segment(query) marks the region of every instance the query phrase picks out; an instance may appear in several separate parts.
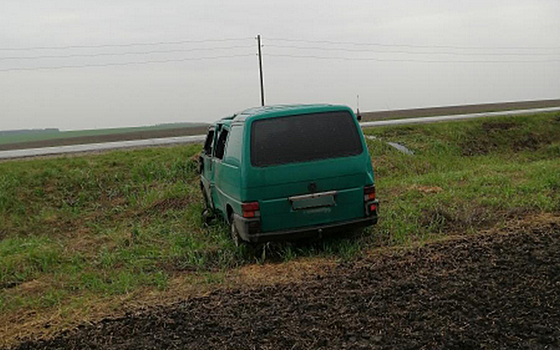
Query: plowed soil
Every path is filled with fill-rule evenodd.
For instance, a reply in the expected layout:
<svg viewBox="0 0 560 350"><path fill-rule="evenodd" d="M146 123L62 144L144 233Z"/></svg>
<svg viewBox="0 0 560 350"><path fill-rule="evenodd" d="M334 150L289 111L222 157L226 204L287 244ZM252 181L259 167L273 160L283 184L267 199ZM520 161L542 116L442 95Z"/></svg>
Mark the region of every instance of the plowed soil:
<svg viewBox="0 0 560 350"><path fill-rule="evenodd" d="M416 248L383 253L333 267L325 274L309 276L302 282L249 289L217 291L205 297L189 299L179 304L146 310L68 331L53 339L20 344L19 349L333 349L432 349L436 348L457 349L485 348L490 349L556 349L560 347L560 227L554 225L545 229L536 229L510 234L487 235L453 239Z"/></svg>

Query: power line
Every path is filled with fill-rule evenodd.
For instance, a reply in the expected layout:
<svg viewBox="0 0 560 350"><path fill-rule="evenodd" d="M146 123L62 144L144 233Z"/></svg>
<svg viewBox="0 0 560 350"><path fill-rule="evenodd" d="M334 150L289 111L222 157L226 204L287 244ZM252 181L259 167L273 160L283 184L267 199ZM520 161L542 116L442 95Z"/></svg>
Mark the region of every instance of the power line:
<svg viewBox="0 0 560 350"><path fill-rule="evenodd" d="M479 60L475 61L439 60L398 59L362 58L357 58L338 56L295 55L283 54L266 54L266 56L287 58L302 59L332 60L345 61L365 61L388 62L434 63L487 63L491 64L508 63L537 63L560 62L560 59L552 60L538 60L510 61L497 61ZM174 59L156 60L114 63L75 65L54 66L32 67L20 67L16 68L0 69L0 72L22 71L54 70L84 68L120 66L143 65L149 64L179 62L192 61L213 60L230 58L251 57L255 54L239 54L241 55L212 56L192 58Z"/></svg>
<svg viewBox="0 0 560 350"><path fill-rule="evenodd" d="M365 42L343 41L295 39L285 38L267 38L268 41L273 41L316 44L339 45L362 46L395 47L419 49L431 49L486 50L555 50L560 49L560 46L494 46L490 47L486 46L470 46L448 45L428 45L406 44L392 44L376 42ZM166 41L144 42L139 42L116 44L82 45L56 46L46 46L24 47L19 48L15 47L0 47L0 51L20 51L43 50L57 50L76 49L99 48L118 48L140 46L175 45L186 44L200 44L205 43L252 40L252 37L245 37L241 38L207 39L195 40ZM413 53L408 51L401 53ZM279 44L275 46L281 47ZM544 53L541 55L548 55Z"/></svg>
<svg viewBox="0 0 560 350"><path fill-rule="evenodd" d="M302 55L266 53L270 57L280 57L298 59L333 60L344 61L405 62L428 63L486 63L490 64L525 63L537 63L560 62L560 59L530 60L444 60L422 59L396 59L372 57L325 56L317 55ZM237 55L228 55L155 60L93 64L30 67L20 67L0 69L0 72L19 71L53 70L98 67L123 66L189 61L210 60L253 56L250 54L241 54ZM0 57L0 60L7 60L16 59L29 60L51 58L94 57L136 55L183 52L221 50L248 48L253 46L226 46L222 47L205 47L182 49L119 52L114 53L108 52L81 54L57 55L19 56ZM427 55L436 54L445 54L463 56L478 56L483 55L494 56L550 56L554 54L537 53L533 55L529 53L500 53L496 54L444 52L421 52L406 50L399 50L383 51L368 49L339 48L314 46L281 45L273 44L267 46L278 48L305 50L359 52L394 53L419 54ZM222 41L245 40L244 38L236 39L216 39L164 42L117 44L119 45L74 46L56 47L58 49L75 48L124 47L140 45L154 45L188 43L196 43ZM289 39L270 39L279 41L306 42L337 44L364 45L364 43ZM22 48L28 50L54 48L54 47L36 47L34 48ZM391 45L368 43L367 45L402 46L406 45ZM421 46L425 47L437 47L435 46Z"/></svg>
<svg viewBox="0 0 560 350"><path fill-rule="evenodd" d="M247 45L245 46L232 46L222 47L200 48L185 49L163 50L141 51L126 52L114 53L105 53L83 54L57 55L26 56L18 56L0 57L0 60L14 60L18 59L25 60L44 59L61 58L88 57L118 56L150 54L169 53L187 52L202 51L226 50L230 49L251 48L254 46Z"/></svg>
<svg viewBox="0 0 560 350"><path fill-rule="evenodd" d="M255 54L241 54L239 55L213 56L190 58L177 59L155 60L144 61L126 62L115 63L97 64L75 65L55 66L33 67L12 68L6 69L0 69L0 72L19 71L53 70L80 68L100 67L119 66L142 65L148 64L176 62L193 61L212 60L230 58L249 57L253 57Z"/></svg>
<svg viewBox="0 0 560 350"><path fill-rule="evenodd" d="M446 55L469 56L553 56L560 55L560 53L513 53L509 52L503 53L483 53L461 52L439 51L430 51L432 52L422 51L394 50L388 51L384 50L382 51L373 49L360 49L342 48L320 47L304 46L282 45L268 44L267 47L278 48L282 48L304 50L334 51L355 52L364 52L387 53L396 53L420 55Z"/></svg>
<svg viewBox="0 0 560 350"><path fill-rule="evenodd" d="M275 38L273 37L266 40L273 41L303 43L335 45L368 46L389 47L399 47L423 49L429 48L436 49L454 49L467 50L471 49L478 50L511 50L515 49L520 50L555 50L560 49L560 46L472 46L450 45L429 45L407 44L395 44L376 42L365 42L343 41L295 39L285 38ZM139 46L174 45L187 44L198 44L216 42L241 41L255 39L252 37L241 37L237 38L209 39L169 41L138 42L115 44L83 45L53 46L17 47L0 47L0 51L19 51L42 50L57 50L76 49L99 48L117 48Z"/></svg>
<svg viewBox="0 0 560 350"><path fill-rule="evenodd" d="M504 63L539 63L560 62L560 59L540 60L519 60L515 61L511 60L504 61L490 60L433 60L411 59L385 59L369 57L369 58L346 57L342 56L327 56L305 55L276 54L275 54L266 54L266 56L273 57L296 58L307 59L330 60L353 61L365 61L388 62L404 62L427 63L489 63L493 64Z"/></svg>
<svg viewBox="0 0 560 350"><path fill-rule="evenodd" d="M16 51L39 50L57 50L74 49L97 48L120 47L145 46L170 45L189 44L196 44L212 42L242 41L245 40L253 40L253 37L246 37L244 38L237 38L215 39L192 40L170 41L145 42L141 42L118 44L83 45L57 46L44 46L28 47L16 48L4 47L0 48L0 51Z"/></svg>
<svg viewBox="0 0 560 350"><path fill-rule="evenodd" d="M490 47L486 46L469 46L447 45L427 45L405 44L391 44L375 42L361 42L341 41L319 40L290 39L288 38L267 38L267 40L272 41L297 42L304 43L326 44L331 45L341 45L364 46L394 47L422 48L445 49L475 49L479 50L504 49L533 50L553 50L560 49L560 46L543 46L539 47L535 46L494 46Z"/></svg>

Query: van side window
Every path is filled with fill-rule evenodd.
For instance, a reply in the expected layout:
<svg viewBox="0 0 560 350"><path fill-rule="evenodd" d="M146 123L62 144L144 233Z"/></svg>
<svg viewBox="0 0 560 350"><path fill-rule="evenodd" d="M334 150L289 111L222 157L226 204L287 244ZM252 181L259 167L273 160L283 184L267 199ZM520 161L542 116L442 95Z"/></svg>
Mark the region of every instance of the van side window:
<svg viewBox="0 0 560 350"><path fill-rule="evenodd" d="M227 142L227 149L224 156L224 161L229 164L233 166L240 166L241 162L242 154L242 148L244 125L234 125L229 129L229 134Z"/></svg>
<svg viewBox="0 0 560 350"><path fill-rule="evenodd" d="M222 160L225 152L228 130L227 129L223 129L219 136L216 146L215 157Z"/></svg>
<svg viewBox="0 0 560 350"><path fill-rule="evenodd" d="M212 128L208 133L205 141L203 150L206 155L211 155L214 138L214 131Z"/></svg>

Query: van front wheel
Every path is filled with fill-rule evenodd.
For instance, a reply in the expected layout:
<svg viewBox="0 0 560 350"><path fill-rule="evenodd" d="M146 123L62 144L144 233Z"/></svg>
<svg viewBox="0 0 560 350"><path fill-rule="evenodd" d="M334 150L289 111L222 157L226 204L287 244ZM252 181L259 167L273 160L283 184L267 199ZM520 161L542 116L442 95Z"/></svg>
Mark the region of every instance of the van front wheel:
<svg viewBox="0 0 560 350"><path fill-rule="evenodd" d="M204 225L206 226L210 226L215 217L215 216L211 209L207 208L205 208L202 212L202 220Z"/></svg>
<svg viewBox="0 0 560 350"><path fill-rule="evenodd" d="M230 225L230 232L233 242L236 247L240 247L244 242L241 237L238 231L234 221L233 215L231 215L229 219Z"/></svg>

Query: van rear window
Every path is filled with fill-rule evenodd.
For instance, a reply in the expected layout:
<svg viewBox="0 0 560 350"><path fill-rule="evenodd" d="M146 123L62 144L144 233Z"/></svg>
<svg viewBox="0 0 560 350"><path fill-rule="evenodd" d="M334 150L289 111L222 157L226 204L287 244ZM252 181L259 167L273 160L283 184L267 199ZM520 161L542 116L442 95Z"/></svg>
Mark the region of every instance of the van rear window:
<svg viewBox="0 0 560 350"><path fill-rule="evenodd" d="M356 155L361 154L363 150L361 140L354 120L351 114L344 111L301 115L258 120L252 124L251 147L251 162L253 166L262 167L289 163L304 162L322 159Z"/></svg>

